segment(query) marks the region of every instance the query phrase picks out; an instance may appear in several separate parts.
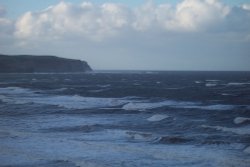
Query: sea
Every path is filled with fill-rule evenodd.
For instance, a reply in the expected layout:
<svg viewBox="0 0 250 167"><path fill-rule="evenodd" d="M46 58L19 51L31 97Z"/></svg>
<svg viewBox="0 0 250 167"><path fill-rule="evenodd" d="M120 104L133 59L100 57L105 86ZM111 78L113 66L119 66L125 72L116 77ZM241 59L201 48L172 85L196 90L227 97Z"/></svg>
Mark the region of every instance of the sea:
<svg viewBox="0 0 250 167"><path fill-rule="evenodd" d="M67 73L57 74L49 73L27 74L0 74L0 167L6 167L250 167L250 72L232 72L144 71L95 71L86 73Z"/></svg>

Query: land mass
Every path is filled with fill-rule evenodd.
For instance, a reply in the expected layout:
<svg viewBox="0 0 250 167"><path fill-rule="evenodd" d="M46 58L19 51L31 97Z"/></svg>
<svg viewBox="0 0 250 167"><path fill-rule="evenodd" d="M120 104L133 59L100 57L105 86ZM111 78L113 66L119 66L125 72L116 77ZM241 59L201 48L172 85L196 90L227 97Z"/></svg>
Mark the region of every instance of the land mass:
<svg viewBox="0 0 250 167"><path fill-rule="evenodd" d="M54 56L46 56L24 55L6 55L0 54L0 73L54 73L75 72L83 72L92 71L91 67L90 67L86 61L71 59L62 58Z"/></svg>

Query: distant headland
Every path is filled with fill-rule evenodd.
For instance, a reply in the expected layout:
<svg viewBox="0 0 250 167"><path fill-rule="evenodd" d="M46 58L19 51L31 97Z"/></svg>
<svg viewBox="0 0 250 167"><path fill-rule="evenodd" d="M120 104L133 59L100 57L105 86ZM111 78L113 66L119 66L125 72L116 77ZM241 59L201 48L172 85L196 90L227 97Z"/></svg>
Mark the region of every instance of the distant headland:
<svg viewBox="0 0 250 167"><path fill-rule="evenodd" d="M6 55L0 54L0 73L57 73L78 72L83 72L92 71L91 67L90 67L86 61L71 59L62 58L54 56L47 56L25 55Z"/></svg>

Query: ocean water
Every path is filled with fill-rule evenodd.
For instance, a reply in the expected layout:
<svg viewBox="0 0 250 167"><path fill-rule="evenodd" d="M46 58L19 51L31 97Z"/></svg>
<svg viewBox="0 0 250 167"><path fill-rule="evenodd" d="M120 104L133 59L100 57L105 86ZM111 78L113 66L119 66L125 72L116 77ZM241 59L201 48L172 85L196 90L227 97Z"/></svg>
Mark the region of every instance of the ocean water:
<svg viewBox="0 0 250 167"><path fill-rule="evenodd" d="M249 167L250 161L250 72L162 72L128 71L105 72L101 71L82 74L0 74L0 166L29 167L37 166L42 167L122 167L201 167Z"/></svg>

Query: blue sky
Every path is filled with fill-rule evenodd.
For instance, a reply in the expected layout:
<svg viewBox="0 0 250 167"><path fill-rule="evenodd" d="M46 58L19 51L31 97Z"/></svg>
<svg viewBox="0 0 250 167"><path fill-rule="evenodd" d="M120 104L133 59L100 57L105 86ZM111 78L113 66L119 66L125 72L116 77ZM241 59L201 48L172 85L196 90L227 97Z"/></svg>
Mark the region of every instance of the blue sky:
<svg viewBox="0 0 250 167"><path fill-rule="evenodd" d="M140 0L134 1L102 0L88 1L76 0L72 1L52 0L0 0L0 53L5 54L12 54L54 55L67 58L86 60L95 69L115 69L138 70L203 70L250 71L250 0L244 0L168 0L148 1ZM112 5L108 2L116 2ZM66 2L74 3L73 5Z"/></svg>

